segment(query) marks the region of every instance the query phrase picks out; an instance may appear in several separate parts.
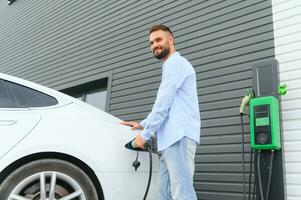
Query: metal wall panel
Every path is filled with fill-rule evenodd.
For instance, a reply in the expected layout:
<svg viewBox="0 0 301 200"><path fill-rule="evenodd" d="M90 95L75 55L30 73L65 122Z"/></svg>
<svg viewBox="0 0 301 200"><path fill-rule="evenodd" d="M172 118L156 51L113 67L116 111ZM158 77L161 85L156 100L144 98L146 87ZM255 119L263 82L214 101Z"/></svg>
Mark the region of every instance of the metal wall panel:
<svg viewBox="0 0 301 200"><path fill-rule="evenodd" d="M195 185L199 199L214 200L240 200L242 195L242 182L240 121L238 111L241 99L246 89L252 87L252 64L274 58L274 47L271 2L264 0L254 0L250 1L240 0L226 1L222 0L202 1L161 1L157 0L149 1L128 0L114 1L87 1L83 0L71 1L52 1L18 0L8 7L5 1L0 1L0 71L23 78L60 90L98 79L110 74L112 79L109 112L125 120L142 120L152 108L161 78L161 63L152 56L148 43L148 29L152 24L163 23L171 27L174 32L177 50L191 61L197 73L198 90L202 123L201 145L197 149L196 162ZM247 125L244 130L249 130Z"/></svg>

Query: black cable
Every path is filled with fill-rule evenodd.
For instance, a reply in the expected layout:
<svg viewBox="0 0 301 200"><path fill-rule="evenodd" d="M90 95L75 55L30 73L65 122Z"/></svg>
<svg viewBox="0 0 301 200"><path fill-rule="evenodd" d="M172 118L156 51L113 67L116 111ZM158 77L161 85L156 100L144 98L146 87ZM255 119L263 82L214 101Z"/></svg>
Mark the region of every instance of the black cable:
<svg viewBox="0 0 301 200"><path fill-rule="evenodd" d="M149 176L147 185L143 200L147 200L146 199L149 189L150 185L152 176L152 160L153 142L153 138L151 138L150 141L149 141L145 144L144 148L136 147L133 144L133 140L125 144L125 148L132 150L138 151L137 152L136 159L133 163L132 165L135 169L135 172L140 165L140 162L138 161L139 151L148 151L149 153L149 161L150 165Z"/></svg>
<svg viewBox="0 0 301 200"><path fill-rule="evenodd" d="M245 170L245 158L244 143L245 143L244 141L244 137L245 133L244 132L243 119L243 115L241 112L240 117L241 121L242 133L242 158L243 174L243 200L245 200L246 191L245 187L246 187Z"/></svg>
<svg viewBox="0 0 301 200"><path fill-rule="evenodd" d="M256 181L254 180L254 183L253 183L253 197L252 200L255 200L256 187L258 186L256 185ZM255 157L254 157L254 162L255 162ZM254 174L254 179L255 179L255 174ZM255 166L254 166L254 170L255 170ZM255 155L256 156L256 155Z"/></svg>
<svg viewBox="0 0 301 200"><path fill-rule="evenodd" d="M272 175L273 166L274 154L274 150L272 150L271 153L269 171L268 183L266 193L266 200L270 199L269 198L270 190Z"/></svg>
<svg viewBox="0 0 301 200"><path fill-rule="evenodd" d="M251 153L250 157L251 156L250 161L250 165L249 180L249 189L248 200L250 200L251 196L251 180L253 168L253 151L251 148L250 155ZM253 189L254 191L254 188Z"/></svg>
<svg viewBox="0 0 301 200"><path fill-rule="evenodd" d="M152 142L151 140L150 144L146 144L146 147L149 153L149 162L150 164L149 177L145 193L143 200L147 200L146 199L149 189L150 185L152 176Z"/></svg>
<svg viewBox="0 0 301 200"><path fill-rule="evenodd" d="M265 200L264 198L262 184L261 176L260 161L261 157L261 153L262 152L258 151L257 162L257 170L258 176L259 190L261 198L261 200Z"/></svg>

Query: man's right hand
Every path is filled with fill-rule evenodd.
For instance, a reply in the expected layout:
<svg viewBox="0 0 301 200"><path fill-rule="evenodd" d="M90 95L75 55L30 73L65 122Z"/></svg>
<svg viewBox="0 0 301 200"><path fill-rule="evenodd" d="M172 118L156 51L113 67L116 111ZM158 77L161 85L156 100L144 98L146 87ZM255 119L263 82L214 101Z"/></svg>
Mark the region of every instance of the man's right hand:
<svg viewBox="0 0 301 200"><path fill-rule="evenodd" d="M143 128L140 124L134 121L124 121L120 123L127 126L130 126L132 130L133 130L137 129L142 130Z"/></svg>

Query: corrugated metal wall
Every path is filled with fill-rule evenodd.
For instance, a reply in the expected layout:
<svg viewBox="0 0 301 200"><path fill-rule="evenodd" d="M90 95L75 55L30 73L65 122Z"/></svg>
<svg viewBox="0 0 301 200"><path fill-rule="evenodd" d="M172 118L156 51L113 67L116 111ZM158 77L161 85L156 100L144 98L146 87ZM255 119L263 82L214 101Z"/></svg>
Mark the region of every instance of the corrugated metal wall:
<svg viewBox="0 0 301 200"><path fill-rule="evenodd" d="M151 109L161 77L161 63L154 58L150 52L148 43L148 29L152 24L163 23L171 27L174 32L177 49L192 62L197 73L198 90L202 120L202 128L201 145L197 148L195 183L199 199L214 200L241 200L242 183L240 120L238 116L238 107L246 89L252 87L252 64L274 58L274 47L271 2L266 0L254 0L250 1L240 0L225 1L221 0L199 1L161 1L157 0L147 1L122 0L118 1L87 1L83 0L71 1L52 1L18 0L9 7L4 0L0 2L0 71L37 82L59 90L101 78L108 72L112 74L112 83L110 105L109 109L111 113L125 120L142 120Z"/></svg>
<svg viewBox="0 0 301 200"><path fill-rule="evenodd" d="M275 53L276 58L279 62L280 78L280 82L287 84L288 88L288 93L282 97L282 108L284 145L285 157L286 184L287 192L287 200L301 200L301 133L300 135L301 127L301 50L301 2L292 0L272 0L273 8L274 29L275 45Z"/></svg>

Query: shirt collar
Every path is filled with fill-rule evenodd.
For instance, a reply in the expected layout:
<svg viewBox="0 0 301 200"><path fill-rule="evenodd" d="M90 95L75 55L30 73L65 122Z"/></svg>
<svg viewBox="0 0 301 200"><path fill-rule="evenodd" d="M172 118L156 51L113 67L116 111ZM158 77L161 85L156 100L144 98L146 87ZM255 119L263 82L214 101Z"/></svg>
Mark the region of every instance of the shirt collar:
<svg viewBox="0 0 301 200"><path fill-rule="evenodd" d="M176 51L171 55L169 56L167 60L163 63L162 68L172 60L176 57L180 56L180 53Z"/></svg>

